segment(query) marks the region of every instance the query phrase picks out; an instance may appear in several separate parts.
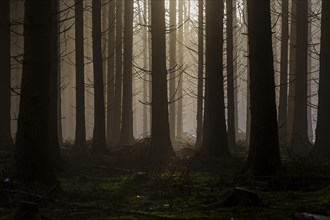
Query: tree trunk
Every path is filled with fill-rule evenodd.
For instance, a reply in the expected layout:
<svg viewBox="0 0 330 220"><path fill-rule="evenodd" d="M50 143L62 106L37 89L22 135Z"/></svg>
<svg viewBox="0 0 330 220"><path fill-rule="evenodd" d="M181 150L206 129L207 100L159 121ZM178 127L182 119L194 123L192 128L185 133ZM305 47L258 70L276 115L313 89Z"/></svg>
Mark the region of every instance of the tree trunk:
<svg viewBox="0 0 330 220"><path fill-rule="evenodd" d="M111 145L115 144L115 128L114 124L115 118L114 112L115 106L115 46L116 48L115 41L115 0L111 0L109 4L109 15L108 34L109 32L108 41L109 41L108 46L108 64L107 81L108 79L107 86L108 84L107 93L107 145Z"/></svg>
<svg viewBox="0 0 330 220"><path fill-rule="evenodd" d="M179 21L179 25L183 25L178 29L178 42L179 40L178 53L179 67L181 67L181 69L180 73L178 77L178 81L177 86L178 84L177 93L177 99L178 99L177 103L177 107L176 136L179 140L180 139L182 138L183 128L183 82L184 66L183 68L184 62L183 46L184 42L184 26L187 24L184 24L183 14L184 10L183 4L186 2L182 0L179 5Z"/></svg>
<svg viewBox="0 0 330 220"><path fill-rule="evenodd" d="M204 92L204 60L204 2L203 0L199 0L198 3L198 85L197 106L197 120L196 143L196 147L200 147L201 146L203 137L202 138L203 126L203 114Z"/></svg>
<svg viewBox="0 0 330 220"><path fill-rule="evenodd" d="M133 0L125 0L125 7L124 36L124 60L123 89L123 97L122 120L122 125L120 141L120 145L130 145L134 143L133 126L133 109L132 105L133 101L132 74L133 50Z"/></svg>
<svg viewBox="0 0 330 220"><path fill-rule="evenodd" d="M233 51L234 53L233 38L233 0L226 0L227 22L226 28L227 40L227 103L228 117L227 121L228 127L228 144L230 148L234 147L235 145L235 131L236 133L235 124L235 110L234 77L234 56Z"/></svg>
<svg viewBox="0 0 330 220"><path fill-rule="evenodd" d="M295 87L296 81L295 83L296 65L296 52L297 24L297 0L292 0L291 11L291 21L290 42L290 47L289 68L289 87L288 106L287 127L288 145L291 146L292 142L292 134L293 126L294 114L295 102L294 104L295 96Z"/></svg>
<svg viewBox="0 0 330 220"><path fill-rule="evenodd" d="M288 14L289 10L288 5L288 0L282 0L282 27L281 46L281 50L280 73L280 89L279 112L278 120L279 132L279 140L281 146L287 146L287 116L288 104L287 106L288 100L288 51L289 31Z"/></svg>
<svg viewBox="0 0 330 220"><path fill-rule="evenodd" d="M147 105L148 99L148 79L149 74L147 71L144 73L143 88L143 103L144 101L143 108L143 137L146 138L148 133L148 109ZM148 54L149 48L148 28L144 26L143 31L143 66L145 70L148 70L149 68L148 63L149 59ZM144 4L143 8L144 16L147 17L148 17L147 11L148 6L148 2Z"/></svg>
<svg viewBox="0 0 330 220"><path fill-rule="evenodd" d="M49 142L49 109L50 89L51 65L52 59L51 55L52 15L52 1L25 0L25 12L24 23L25 27L24 34L24 58L22 80L20 106L18 122L18 129L16 137L16 159L17 177L22 181L28 184L33 184L35 181L50 185L57 183Z"/></svg>
<svg viewBox="0 0 330 220"><path fill-rule="evenodd" d="M224 6L223 1L206 0L206 67L205 90L205 110L204 117L203 140L201 148L201 153L206 156L212 156L226 158L230 158L230 153L228 147L228 143L226 130L224 98L223 75L223 26Z"/></svg>
<svg viewBox="0 0 330 220"><path fill-rule="evenodd" d="M298 154L305 153L310 150L310 142L308 136L307 109L307 62L308 40L308 5L307 0L298 0L297 3L297 39L296 72L295 76L296 80L295 87L295 103L293 124L292 143L292 148L293 152Z"/></svg>
<svg viewBox="0 0 330 220"><path fill-rule="evenodd" d="M121 131L121 122L122 100L122 60L123 62L122 53L122 39L123 35L122 8L122 2L121 0L117 0L116 3L116 57L116 63L115 90L114 120L114 142L117 144L119 140Z"/></svg>
<svg viewBox="0 0 330 220"><path fill-rule="evenodd" d="M1 107L0 110L0 144L1 148L6 147L12 147L13 143L11 133L11 89L10 91L11 83L11 51L10 44L11 46L10 29L10 0L3 0L0 4L0 49L1 47L0 56L0 103Z"/></svg>
<svg viewBox="0 0 330 220"><path fill-rule="evenodd" d="M318 111L315 146L314 150L319 159L330 161L330 141L329 137L330 133L330 114L329 116L330 108L330 104L328 100L330 93L330 74L329 76L330 68L330 61L329 63L330 55L330 2L327 0L323 0L322 3L321 43L320 64L319 94Z"/></svg>
<svg viewBox="0 0 330 220"><path fill-rule="evenodd" d="M164 0L151 0L151 20L152 42L152 122L151 143L152 145L151 160L157 163L167 162L174 154L170 138L168 111L167 88L166 52L165 29L165 11Z"/></svg>
<svg viewBox="0 0 330 220"><path fill-rule="evenodd" d="M271 175L276 173L279 169L281 164L280 159L278 136L277 118L275 96L274 67L273 59L272 42L270 4L270 0L265 1L253 0L247 0L248 5L248 25L249 47L250 73L250 80L251 118L251 128L250 147L246 169L247 171L251 171L254 175Z"/></svg>
<svg viewBox="0 0 330 220"><path fill-rule="evenodd" d="M98 0L92 0L92 30L93 52L94 88L94 119L93 142L93 152L98 153L102 152L106 149L105 126L105 113L104 94L103 71L102 59L101 38L101 2Z"/></svg>
<svg viewBox="0 0 330 220"><path fill-rule="evenodd" d="M170 77L169 84L170 82L169 90L170 110L169 115L170 131L171 141L175 143L176 125L176 102L174 102L175 98L176 84L176 68L177 70L176 62L177 58L176 53L176 40L177 42L176 35L176 25L177 21L176 16L176 0L171 0L170 3L170 24L169 45L169 66L170 70L169 79ZM182 4L182 2L179 3Z"/></svg>
<svg viewBox="0 0 330 220"><path fill-rule="evenodd" d="M87 148L86 143L86 130L85 103L85 82L84 77L85 73L84 56L84 35L83 18L84 8L83 1L79 0L75 0L75 30L76 58L76 121L75 140L74 147L79 153L81 150L82 154Z"/></svg>

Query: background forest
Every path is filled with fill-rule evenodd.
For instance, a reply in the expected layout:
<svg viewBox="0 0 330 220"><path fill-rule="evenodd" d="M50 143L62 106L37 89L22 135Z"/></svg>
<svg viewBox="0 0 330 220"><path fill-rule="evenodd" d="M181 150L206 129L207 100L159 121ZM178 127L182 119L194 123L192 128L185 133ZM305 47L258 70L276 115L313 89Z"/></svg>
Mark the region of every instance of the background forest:
<svg viewBox="0 0 330 220"><path fill-rule="evenodd" d="M330 166L330 103L327 98L330 92L330 2L325 0L57 0L0 0L0 151L0 219L117 219L121 216L130 219L177 219L307 219L313 215L330 215Z"/></svg>

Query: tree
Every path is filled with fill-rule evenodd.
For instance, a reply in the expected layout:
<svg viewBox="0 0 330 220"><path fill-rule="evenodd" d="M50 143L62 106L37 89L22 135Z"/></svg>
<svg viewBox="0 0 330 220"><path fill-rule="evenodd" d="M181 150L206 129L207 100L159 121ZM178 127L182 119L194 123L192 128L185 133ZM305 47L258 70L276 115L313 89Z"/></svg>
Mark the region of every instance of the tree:
<svg viewBox="0 0 330 220"><path fill-rule="evenodd" d="M311 145L309 140L308 133L307 110L307 70L307 64L308 42L308 4L307 0L298 0L297 3L297 27L296 50L296 54L295 93L294 114L292 136L292 140L291 147L294 152L300 154L310 150L307 148Z"/></svg>
<svg viewBox="0 0 330 220"><path fill-rule="evenodd" d="M51 51L52 25L54 25L52 21L52 1L25 0L25 10L24 23L25 27L24 34L24 58L21 89L21 95L18 122L18 129L16 137L16 159L17 177L22 181L30 184L36 181L50 185L57 182L48 138L49 130L49 106L50 92L51 62L52 62Z"/></svg>
<svg viewBox="0 0 330 220"><path fill-rule="evenodd" d="M151 23L152 45L152 117L151 140L152 147L151 154L151 160L152 160L158 163L162 163L167 161L174 155L174 151L172 147L170 136L169 126L168 111L167 88L166 52L165 29L165 11L164 0L151 0Z"/></svg>
<svg viewBox="0 0 330 220"><path fill-rule="evenodd" d="M224 98L223 75L223 24L224 6L223 1L206 0L206 65L205 88L205 100L203 136L203 141L201 147L201 153L207 156L213 156L225 158L231 157L228 147L228 143L226 130Z"/></svg>
<svg viewBox="0 0 330 220"><path fill-rule="evenodd" d="M265 1L253 0L247 0L248 12L248 26L249 48L250 74L251 129L250 144L250 148L245 170L250 171L255 175L268 175L275 174L281 167L278 137L277 116L276 110L274 73L272 43L271 21L270 6L270 0Z"/></svg>
<svg viewBox="0 0 330 220"><path fill-rule="evenodd" d="M8 147L13 145L11 133L11 125L10 127L11 121L11 89L10 91L11 83L11 56L10 41L11 43L10 34L10 0L5 0L0 2L0 49L1 47L0 56L0 106L1 104L0 113L0 147Z"/></svg>
<svg viewBox="0 0 330 220"><path fill-rule="evenodd" d="M108 145L113 144L115 143L114 132L115 128L114 124L115 118L114 111L115 105L114 101L115 97L114 91L115 83L115 0L111 0L109 4L109 23L108 30L109 28L108 39L109 43L108 44L108 59L107 86L108 84L107 91L107 141Z"/></svg>
<svg viewBox="0 0 330 220"><path fill-rule="evenodd" d="M235 135L236 131L235 126L235 104L234 71L234 49L233 30L234 26L233 25L233 0L226 0L227 22L226 28L227 40L227 103L228 117L227 121L228 127L228 144L231 148L235 146Z"/></svg>
<svg viewBox="0 0 330 220"><path fill-rule="evenodd" d="M173 143L175 141L176 127L176 104L175 100L176 82L176 61L177 57L176 55L177 49L176 40L177 42L176 33L176 25L177 21L176 16L176 0L172 0L171 2L170 0L170 24L169 45L169 64L170 70L169 79L170 77L169 84L170 82L169 89L170 110L169 114L170 132L171 139ZM181 1L180 4L182 4Z"/></svg>
<svg viewBox="0 0 330 220"><path fill-rule="evenodd" d="M106 149L105 126L105 113L104 94L103 71L102 59L101 36L101 1L97 0L92 0L92 30L93 52L93 68L94 74L93 72L94 78L94 119L93 142L93 151L96 153L102 152Z"/></svg>
<svg viewBox="0 0 330 220"><path fill-rule="evenodd" d="M75 37L76 51L75 49L76 57L75 55L76 63L76 120L75 141L74 146L75 150L83 152L86 150L86 130L85 123L86 125L85 110L85 85L84 74L85 70L84 59L84 35L83 18L84 8L83 1L79 0L75 0Z"/></svg>
<svg viewBox="0 0 330 220"><path fill-rule="evenodd" d="M133 87L132 76L133 48L133 0L125 0L125 10L124 33L124 63L123 86L123 95L122 118L122 125L120 141L120 145L130 145L134 143L133 128L133 115L132 100L133 92L132 85Z"/></svg>
<svg viewBox="0 0 330 220"><path fill-rule="evenodd" d="M116 67L115 84L114 117L114 142L117 144L119 140L121 131L121 120L122 100L122 64L123 66L122 59L122 37L123 33L122 10L122 1L118 0L116 2L116 57Z"/></svg>
<svg viewBox="0 0 330 220"><path fill-rule="evenodd" d="M203 126L203 106L204 90L203 92L204 84L204 32L204 4L203 0L199 0L198 3L198 83L197 87L198 87L197 108L197 126L196 135L197 133L196 142L196 147L200 147L202 142Z"/></svg>
<svg viewBox="0 0 330 220"><path fill-rule="evenodd" d="M329 114L330 108L330 104L328 100L330 93L330 74L329 76L330 68L330 61L329 63L330 53L330 2L326 0L322 0L322 9L321 32L321 42L320 65L319 95L318 112L317 124L316 133L316 138L314 150L318 158L322 160L330 160L330 142L329 137L330 133L330 118Z"/></svg>
<svg viewBox="0 0 330 220"><path fill-rule="evenodd" d="M287 145L287 116L288 104L287 106L288 98L288 52L289 30L288 15L289 13L288 0L282 0L282 27L281 46L281 50L280 73L280 89L279 112L278 120L279 130L279 136L280 144L283 146Z"/></svg>

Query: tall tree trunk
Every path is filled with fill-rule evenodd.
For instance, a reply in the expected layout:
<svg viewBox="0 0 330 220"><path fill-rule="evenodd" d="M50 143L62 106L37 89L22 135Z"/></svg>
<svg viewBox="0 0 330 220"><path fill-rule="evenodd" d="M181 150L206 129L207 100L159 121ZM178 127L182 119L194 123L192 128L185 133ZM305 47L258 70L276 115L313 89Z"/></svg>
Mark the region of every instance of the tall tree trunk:
<svg viewBox="0 0 330 220"><path fill-rule="evenodd" d="M298 0L297 3L297 42L296 68L295 99L295 103L293 125L292 144L292 148L294 152L299 154L308 151L310 146L310 142L308 136L307 109L307 62L308 40L308 5L307 0Z"/></svg>
<svg viewBox="0 0 330 220"><path fill-rule="evenodd" d="M291 13L290 42L290 47L289 68L289 88L288 105L287 128L288 144L290 147L292 143L292 139L294 114L295 102L294 104L295 96L295 89L296 81L295 83L296 65L296 49L297 27L297 0L292 0L291 9Z"/></svg>
<svg viewBox="0 0 330 220"><path fill-rule="evenodd" d="M0 113L0 147L12 147L13 143L11 133L11 89L10 91L11 83L11 51L10 44L11 46L10 29L10 0L3 0L0 4L0 57L0 106L1 104Z"/></svg>
<svg viewBox="0 0 330 220"><path fill-rule="evenodd" d="M250 70L251 112L251 128L250 147L246 169L256 175L271 175L276 173L280 167L280 157L278 137L277 118L275 96L274 67L273 59L272 42L270 4L270 0L261 1L257 0L247 0L248 6L248 25L249 47Z"/></svg>
<svg viewBox="0 0 330 220"><path fill-rule="evenodd" d="M101 4L100 0L92 0L92 30L93 52L94 88L94 119L93 142L93 152L98 153L102 152L106 149L105 126L105 111L104 94L103 71L102 59L101 38Z"/></svg>
<svg viewBox="0 0 330 220"><path fill-rule="evenodd" d="M75 139L74 148L79 152L84 153L86 150L86 130L85 103L85 82L84 78L85 74L84 55L84 33L83 20L84 8L83 1L79 0L75 0L75 30L76 58L76 120Z"/></svg>
<svg viewBox="0 0 330 220"><path fill-rule="evenodd" d="M203 137L202 138L203 132L203 112L204 94L204 90L203 92L204 86L204 2L203 0L199 0L198 3L198 85L197 106L197 128L196 135L197 133L196 142L196 147L200 147L201 146Z"/></svg>
<svg viewBox="0 0 330 220"><path fill-rule="evenodd" d="M124 60L123 89L123 97L122 120L122 125L120 141L120 145L130 145L134 143L133 126L133 106L132 108L133 100L133 88L132 73L133 51L133 0L125 0L125 6L124 37Z"/></svg>
<svg viewBox="0 0 330 220"><path fill-rule="evenodd" d="M170 110L169 115L170 131L171 141L175 143L176 125L176 103L174 102L175 98L176 84L176 68L177 70L176 62L177 58L176 53L177 46L176 48L176 25L177 21L176 16L176 0L171 0L170 3L170 24L169 45L169 64L170 70L169 79L170 77L169 84L170 82L169 90ZM182 4L182 2L179 3Z"/></svg>
<svg viewBox="0 0 330 220"><path fill-rule="evenodd" d="M58 110L57 106L58 102L58 76L59 68L58 64L59 60L58 41L59 32L58 17L59 19L58 12L58 0L52 0L52 22L51 45L51 60L52 58L51 66L50 85L49 90L50 88L49 112L49 144L51 151L52 158L57 169L62 169L61 160L61 156L59 143L58 122Z"/></svg>
<svg viewBox="0 0 330 220"><path fill-rule="evenodd" d="M310 16L309 16L308 29L308 53L307 58L308 56L307 65L307 74L308 72L307 79L307 118L308 134L309 140L312 144L313 138L314 140L313 133L313 129L312 108L310 104L311 104L312 98L312 52L313 48L312 41L312 23L310 20ZM312 4L311 0L308 0L308 14L310 15L311 14L311 10Z"/></svg>
<svg viewBox="0 0 330 220"><path fill-rule="evenodd" d="M107 81L108 79L107 86L108 84L107 93L107 141L108 145L112 145L115 144L115 128L114 124L115 118L114 112L115 106L115 55L115 46L116 48L115 41L115 0L111 0L109 4L109 15L108 34L109 32L108 41L109 41L108 46L108 64Z"/></svg>
<svg viewBox="0 0 330 220"><path fill-rule="evenodd" d="M184 25L185 27L183 16L184 9L183 4L185 4L185 1L180 1L179 8L178 7L179 13L179 25L183 25L178 29L178 39L179 43L178 50L178 58L179 64L178 66L182 68L178 77L177 76L178 80L177 96L178 100L177 103L177 107L176 136L179 140L180 139L182 138L183 128L183 79L183 72L184 66L183 68L184 60L183 48L184 40Z"/></svg>
<svg viewBox="0 0 330 220"><path fill-rule="evenodd" d="M233 0L233 39L234 37L233 44L233 55L234 61L233 59L234 65L234 74L233 72L234 78L234 104L235 106L234 111L235 131L235 138L236 140L239 134L239 113L238 108L239 102L238 93L239 95L238 86L239 86L238 82L239 78L238 69L238 43L239 33L238 35L239 28L238 30L237 7L236 0Z"/></svg>
<svg viewBox="0 0 330 220"><path fill-rule="evenodd" d="M235 145L235 131L236 133L235 124L235 102L234 95L235 97L234 88L234 56L233 51L234 53L233 38L233 0L226 0L227 22L226 28L227 40L227 95L228 123L227 121L228 127L228 144L230 148L234 147Z"/></svg>
<svg viewBox="0 0 330 220"><path fill-rule="evenodd" d="M330 2L327 0L323 0L322 3L321 43L320 64L319 94L318 111L315 146L314 150L319 159L330 161L330 141L329 137L330 133L330 114L329 116L330 108L330 104L328 100L330 93L330 61L329 63L330 57Z"/></svg>
<svg viewBox="0 0 330 220"><path fill-rule="evenodd" d="M158 163L166 162L174 155L174 151L172 147L170 136L169 126L168 111L167 88L166 52L165 29L165 11L164 0L151 0L151 21L152 43L152 123L151 142L152 146L151 159L152 160Z"/></svg>
<svg viewBox="0 0 330 220"><path fill-rule="evenodd" d="M28 184L34 183L35 181L50 185L57 183L49 142L49 108L50 90L51 64L52 60L51 51L52 25L52 1L25 0L25 12L24 23L25 27L24 34L24 59L22 79L20 106L18 122L18 129L16 137L16 159L17 177L22 181Z"/></svg>
<svg viewBox="0 0 330 220"><path fill-rule="evenodd" d="M148 129L148 108L146 103L148 102L148 77L149 75L147 71L145 73L143 79L144 77L143 84L143 103L144 101L143 110L143 137L147 137ZM148 63L149 59L148 54L149 49L148 31L147 27L144 27L143 30L143 66L145 70L149 69L148 68ZM147 11L148 9L148 2L144 4L143 8L144 16L147 17L148 17Z"/></svg>
<svg viewBox="0 0 330 220"><path fill-rule="evenodd" d="M226 130L224 98L223 75L223 27L224 5L223 1L206 0L206 66L205 89L205 108L204 119L203 140L200 152L206 156L212 156L226 158L230 158L230 153L228 147L228 143Z"/></svg>
<svg viewBox="0 0 330 220"><path fill-rule="evenodd" d="M288 15L289 9L288 4L288 0L282 0L282 27L281 46L281 50L280 73L280 89L279 112L278 120L279 130L279 141L282 146L287 146L287 127L288 93L288 52L289 30Z"/></svg>
<svg viewBox="0 0 330 220"><path fill-rule="evenodd" d="M122 18L122 1L118 0L116 2L116 57L116 64L115 87L114 120L114 142L117 144L119 140L121 131L121 122L122 100L122 63L123 65L122 50L123 25Z"/></svg>

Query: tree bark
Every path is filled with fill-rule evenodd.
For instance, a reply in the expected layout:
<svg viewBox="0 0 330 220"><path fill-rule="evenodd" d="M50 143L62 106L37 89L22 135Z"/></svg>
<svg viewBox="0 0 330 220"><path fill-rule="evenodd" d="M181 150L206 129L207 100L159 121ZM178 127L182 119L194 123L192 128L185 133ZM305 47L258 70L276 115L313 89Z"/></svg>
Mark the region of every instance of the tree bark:
<svg viewBox="0 0 330 220"><path fill-rule="evenodd" d="M74 146L75 150L84 152L87 148L86 143L86 131L85 102L85 81L84 76L85 76L84 53L84 35L83 18L84 8L83 1L79 0L75 0L75 40L76 48L75 52L76 54L75 58L76 64L76 122L75 137L75 141Z"/></svg>
<svg viewBox="0 0 330 220"><path fill-rule="evenodd" d="M288 0L282 0L282 27L281 46L281 50L280 73L280 89L279 112L278 120L279 132L279 140L281 146L287 146L287 121L288 99L288 52L289 30L288 15L289 9L288 4Z"/></svg>
<svg viewBox="0 0 330 220"><path fill-rule="evenodd" d="M151 160L157 163L161 163L166 162L175 154L171 144L169 126L168 111L167 88L166 52L165 27L165 11L164 0L151 0L151 21L152 43L152 124L151 141L152 147L151 156Z"/></svg>
<svg viewBox="0 0 330 220"><path fill-rule="evenodd" d="M25 27L24 34L24 58L22 80L20 106L18 122L18 129L16 137L16 158L17 178L28 184L39 182L49 185L57 183L49 142L49 109L50 89L51 65L52 59L51 54L52 16L52 1L25 0L25 10L24 23Z"/></svg>
<svg viewBox="0 0 330 220"><path fill-rule="evenodd" d="M124 57L123 88L123 97L122 120L122 125L120 141L120 145L130 145L135 142L133 132L133 106L132 108L133 100L133 88L132 73L133 51L133 0L125 0L125 9L124 34Z"/></svg>
<svg viewBox="0 0 330 220"><path fill-rule="evenodd" d="M11 51L10 44L11 46L10 27L10 0L3 0L0 4L0 49L1 47L0 56L0 106L1 104L0 113L0 147L3 148L12 147L13 144L11 132L11 89L10 91L11 83Z"/></svg>
<svg viewBox="0 0 330 220"><path fill-rule="evenodd" d="M99 153L104 152L106 148L105 127L105 111L104 94L103 71L102 59L101 38L101 0L92 0L92 30L93 52L94 88L94 120L93 141L92 145L94 153Z"/></svg>
<svg viewBox="0 0 330 220"><path fill-rule="evenodd" d="M314 150L318 159L330 161L330 141L329 137L330 133L330 114L329 116L330 108L330 104L328 100L330 93L330 74L329 76L330 68L330 61L329 63L330 55L330 2L326 0L323 0L322 3L321 43L320 64L319 96L318 109L318 113L316 133L316 138Z"/></svg>
<svg viewBox="0 0 330 220"><path fill-rule="evenodd" d="M176 42L177 40L176 35L177 31L176 30L176 0L171 0L169 4L170 4L170 24L169 45L169 66L170 70L169 79L170 77L169 84L170 82L169 89L170 110L169 115L170 131L171 141L175 143L176 125L176 102L174 102L175 98L176 84L176 73L177 65L176 67L177 54L176 47L177 49ZM182 2L179 3L182 4Z"/></svg>
<svg viewBox="0 0 330 220"><path fill-rule="evenodd" d="M276 110L275 93L274 70L272 43L270 0L265 1L253 0L247 0L248 6L248 25L249 47L250 73L250 84L251 116L251 125L250 148L246 166L246 170L251 172L255 175L271 175L276 173L281 167L278 137L277 116Z"/></svg>
<svg viewBox="0 0 330 220"><path fill-rule="evenodd" d="M223 75L223 27L224 5L223 1L206 0L206 66L205 89L205 106L203 136L203 140L201 148L201 154L207 156L212 156L226 158L230 158L230 153L228 147L228 143L226 130L224 98Z"/></svg>
<svg viewBox="0 0 330 220"><path fill-rule="evenodd" d="M176 136L179 140L180 139L182 138L183 128L183 73L184 65L183 67L184 61L183 47L184 41L184 28L185 26L183 17L184 11L183 3L184 5L186 1L181 1L179 5L179 21L179 25L183 25L178 29L178 39L179 43L178 48L178 54L179 66L182 68L178 77L178 81L177 86L178 84L177 92L177 96L178 100L177 103L177 108L176 129Z"/></svg>

